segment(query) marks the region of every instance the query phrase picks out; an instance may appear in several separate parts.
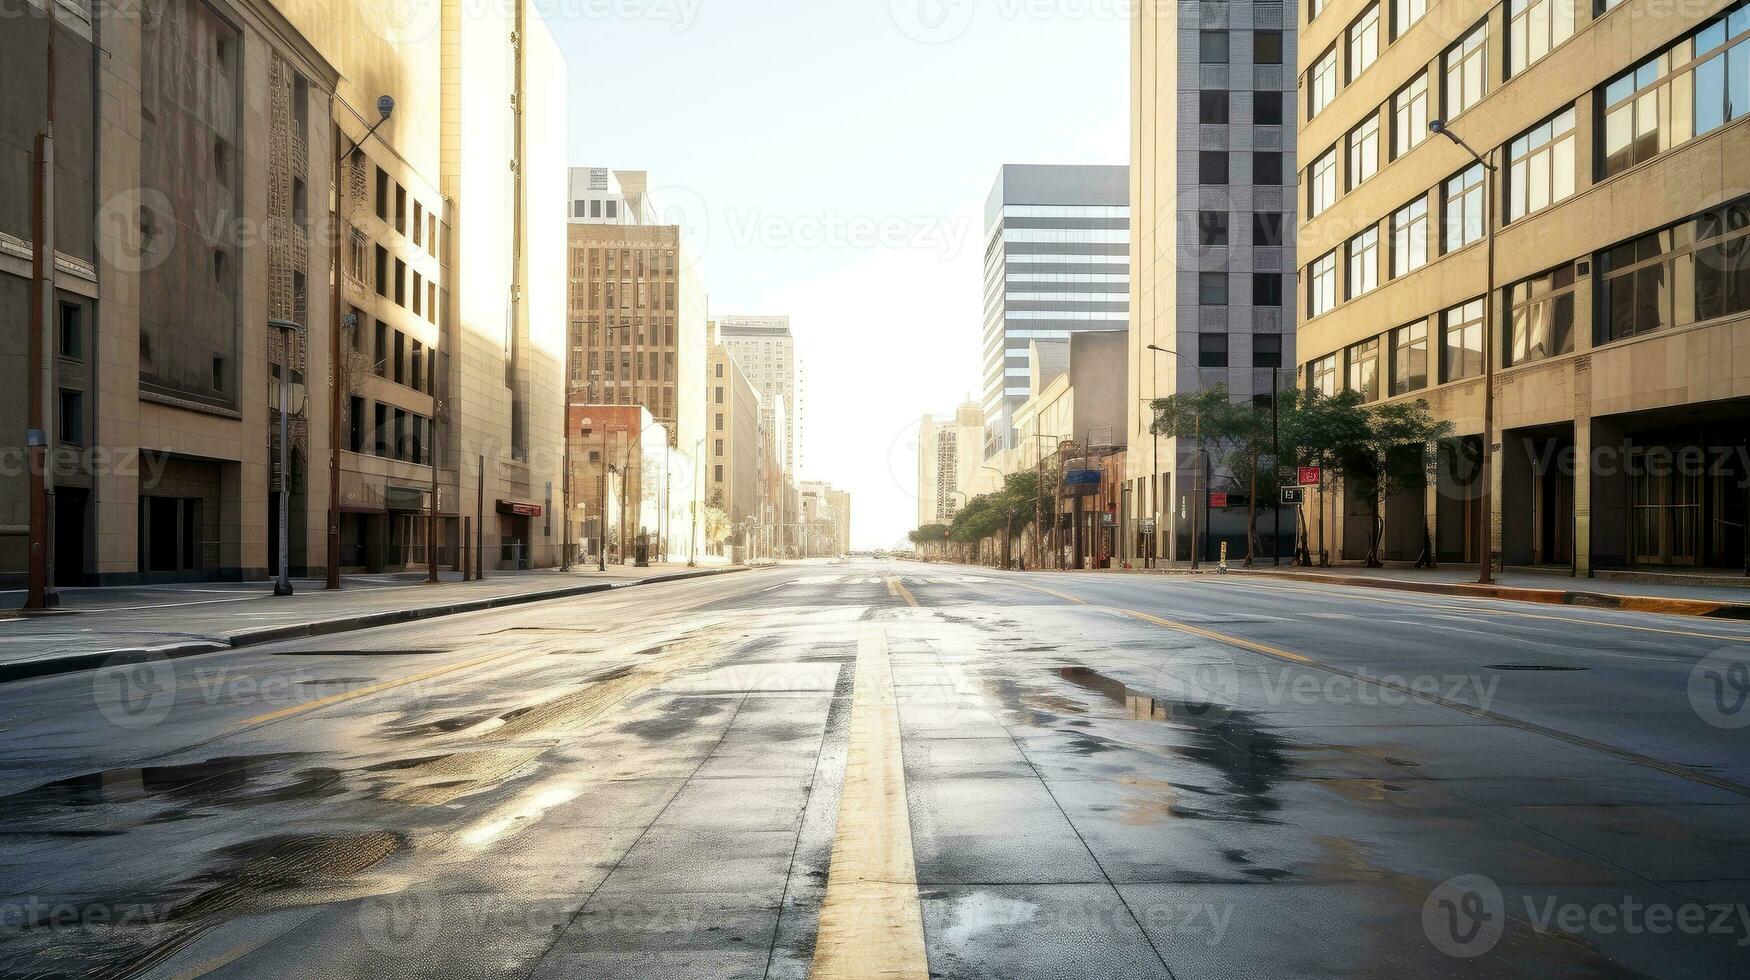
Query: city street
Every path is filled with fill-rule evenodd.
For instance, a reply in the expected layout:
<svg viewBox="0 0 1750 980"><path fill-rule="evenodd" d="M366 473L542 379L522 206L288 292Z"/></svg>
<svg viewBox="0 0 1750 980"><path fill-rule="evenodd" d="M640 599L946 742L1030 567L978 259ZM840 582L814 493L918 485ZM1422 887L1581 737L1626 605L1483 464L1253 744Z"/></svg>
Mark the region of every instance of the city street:
<svg viewBox="0 0 1750 980"><path fill-rule="evenodd" d="M0 977L1091 977L1724 977L1750 974L1750 624L1386 592L1252 577L1019 574L912 561L801 562L302 641L0 684Z"/></svg>

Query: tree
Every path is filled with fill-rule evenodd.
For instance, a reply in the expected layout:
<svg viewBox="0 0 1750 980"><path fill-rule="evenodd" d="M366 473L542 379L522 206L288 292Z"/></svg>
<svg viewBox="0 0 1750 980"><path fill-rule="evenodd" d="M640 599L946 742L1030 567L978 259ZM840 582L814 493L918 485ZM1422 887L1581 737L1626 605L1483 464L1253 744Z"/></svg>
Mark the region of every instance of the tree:
<svg viewBox="0 0 1750 980"><path fill-rule="evenodd" d="M1384 404L1367 411L1368 433L1362 445L1365 465L1351 468L1358 481L1357 489L1373 500L1373 517L1366 566L1381 567L1379 554L1385 530L1385 500L1394 494L1426 484L1435 475L1440 442L1452 435L1452 422L1434 419L1425 400ZM1425 557L1431 552L1432 534L1429 517L1424 503L1422 519Z"/></svg>
<svg viewBox="0 0 1750 980"><path fill-rule="evenodd" d="M1225 478L1234 491L1245 491L1248 498L1246 567L1252 567L1260 550L1257 529L1260 493L1276 500L1278 482L1274 452L1271 407L1267 399L1235 403L1225 385L1217 385L1210 388L1176 394L1152 403L1156 418L1152 430L1155 434L1197 440L1199 450L1211 454L1226 471Z"/></svg>
<svg viewBox="0 0 1750 980"><path fill-rule="evenodd" d="M707 543L713 547L719 546L727 540L733 529L729 516L725 511L715 506L708 506L703 512L703 521L704 531Z"/></svg>
<svg viewBox="0 0 1750 980"><path fill-rule="evenodd" d="M1322 500L1347 470L1365 458L1367 442L1371 432L1370 420L1361 395L1353 391L1345 390L1328 396L1316 391L1294 392L1291 411L1285 413L1282 437L1286 457L1321 469L1320 495ZM1322 531L1320 566L1328 566L1328 543ZM1302 520L1302 541L1306 540L1306 522ZM1321 507L1320 523L1323 528L1324 514Z"/></svg>

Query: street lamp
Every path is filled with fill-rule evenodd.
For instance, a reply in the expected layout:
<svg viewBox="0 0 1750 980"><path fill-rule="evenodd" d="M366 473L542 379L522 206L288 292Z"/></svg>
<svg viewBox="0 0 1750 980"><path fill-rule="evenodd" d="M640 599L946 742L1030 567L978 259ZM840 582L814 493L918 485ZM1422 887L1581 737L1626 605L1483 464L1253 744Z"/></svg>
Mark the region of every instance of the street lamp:
<svg viewBox="0 0 1750 980"><path fill-rule="evenodd" d="M1199 517L1203 504L1207 499L1207 490L1206 481L1202 479L1201 468L1206 463L1202 449L1201 438L1201 411L1199 407L1195 413L1195 439L1199 473L1198 482L1202 489L1201 500L1193 499L1191 510L1191 570L1196 571L1200 568L1201 550L1199 546ZM1188 365L1196 366L1184 354L1149 343L1147 349L1156 353L1165 353L1178 357ZM1158 450L1159 434L1155 431L1154 438L1157 457L1155 462L1156 476L1158 480ZM1151 420L1151 433L1154 427Z"/></svg>
<svg viewBox="0 0 1750 980"><path fill-rule="evenodd" d="M607 473L612 466L607 457L607 432L604 427L602 439L602 449L600 457L601 469L599 481L598 514L598 572L605 572L606 562ZM594 423L592 418L586 417L580 420L580 434L586 441L593 432Z"/></svg>
<svg viewBox="0 0 1750 980"><path fill-rule="evenodd" d="M334 154L332 170L335 210L331 246L330 399L330 432L328 549L325 590L340 590L340 447L342 439L341 419L343 412L343 369L342 322L356 331L359 325L355 316L342 317L341 231L344 180L342 166L345 159L360 149L393 114L396 103L390 95L382 95L377 101L378 119L355 144ZM336 144L345 136L336 125ZM331 94L330 117L334 115Z"/></svg>
<svg viewBox="0 0 1750 980"><path fill-rule="evenodd" d="M1495 407L1496 287L1495 283L1496 219L1494 196L1498 170L1493 160L1494 150L1486 160L1439 118L1429 122L1429 131L1446 137L1463 150L1486 171L1484 192L1485 224L1487 247L1486 293L1484 303L1484 408L1480 498L1482 511L1478 522L1480 539L1479 556L1481 569L1478 582L1485 585L1493 584L1493 558L1494 536L1492 524L1493 489L1492 484L1493 459L1495 451L1494 414Z"/></svg>
<svg viewBox="0 0 1750 980"><path fill-rule="evenodd" d="M278 397L280 457L280 481L278 515L278 575L273 594L278 597L291 597L294 593L289 573L290 450L291 383L290 376L298 336L305 330L301 324L286 320L269 320L269 328L282 332L282 348L279 369L279 393Z"/></svg>

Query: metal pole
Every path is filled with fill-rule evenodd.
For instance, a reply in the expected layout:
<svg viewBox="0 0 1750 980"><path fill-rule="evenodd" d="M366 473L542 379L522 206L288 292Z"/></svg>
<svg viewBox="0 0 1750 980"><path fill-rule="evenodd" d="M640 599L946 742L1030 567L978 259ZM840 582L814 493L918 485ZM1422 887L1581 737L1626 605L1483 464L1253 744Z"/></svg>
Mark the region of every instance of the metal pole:
<svg viewBox="0 0 1750 980"><path fill-rule="evenodd" d="M1280 549L1282 529L1282 502L1280 494L1280 476L1282 469L1280 449L1279 405L1280 387L1280 368L1272 371L1272 416L1273 462L1277 473L1278 499L1274 505L1275 516L1274 537L1272 549L1273 566L1280 567L1281 563Z"/></svg>
<svg viewBox="0 0 1750 980"><path fill-rule="evenodd" d="M333 194L335 205L329 242L331 253L330 353L330 444L328 486L329 494L325 590L333 591L341 589L339 556L341 538L339 501L340 497L340 444L342 435L343 387L345 382L342 357L342 281L341 258L344 199L343 155L338 152L343 133L334 118L335 95L329 94L329 117L335 142L332 165Z"/></svg>
<svg viewBox="0 0 1750 980"><path fill-rule="evenodd" d="M54 584L53 559L54 524L53 517L55 421L50 399L54 397L53 376L54 355L51 316L53 292L53 178L54 156L51 96L49 132L36 134L32 188L33 238L33 281L30 294L29 352L31 365L27 387L29 421L27 439L32 458L29 479L30 548L27 598L24 609L43 610L60 605ZM47 5L50 12L49 72L51 93L53 89L53 3Z"/></svg>
<svg viewBox="0 0 1750 980"><path fill-rule="evenodd" d="M562 453L562 510L563 520L561 572L570 572L572 565L572 553L571 534L573 518L572 496L571 451L572 444L569 414L569 394L567 394L563 412L564 442Z"/></svg>
<svg viewBox="0 0 1750 980"><path fill-rule="evenodd" d="M480 455L478 459L479 471L478 475L476 532L475 563L475 580L484 580L484 551L486 531L484 517L484 486L485 480L484 455Z"/></svg>
<svg viewBox="0 0 1750 980"><path fill-rule="evenodd" d="M1494 455L1496 287L1495 282L1496 218L1494 198L1497 172L1493 160L1495 152L1491 149L1488 160L1481 161L1486 170L1484 200L1486 212L1487 260L1487 290L1484 303L1484 402L1482 480L1482 509L1480 527L1482 535L1480 584L1492 584L1494 579L1493 564L1494 536L1492 521L1493 498L1492 477Z"/></svg>
<svg viewBox="0 0 1750 980"><path fill-rule="evenodd" d="M278 577L274 591L275 596L286 597L294 594L289 573L290 451L290 378L296 334L291 328L280 324L283 341L279 368L280 380L279 409L280 475L278 526Z"/></svg>
<svg viewBox="0 0 1750 980"><path fill-rule="evenodd" d="M1151 449L1151 472L1149 484L1150 506L1156 530L1149 535L1148 561L1145 567L1154 568L1157 556L1159 527L1165 516L1162 512L1162 499L1160 474L1158 463L1160 436L1154 424L1152 400L1150 406ZM1151 388L1158 400L1158 350L1151 345L1152 364Z"/></svg>
<svg viewBox="0 0 1750 980"><path fill-rule="evenodd" d="M1194 498L1191 502L1191 571L1199 570L1201 561L1200 519L1203 503L1207 501L1206 481L1203 471L1203 455L1201 439L1201 412L1200 407L1195 414L1195 427L1194 434L1197 462L1194 471L1196 475L1195 491L1202 499Z"/></svg>
<svg viewBox="0 0 1750 980"><path fill-rule="evenodd" d="M437 539L439 531L439 488L437 450L440 419L445 410L440 400L434 403L434 411L426 448L427 460L432 472L427 549L428 569L427 584L438 584L439 579L437 564ZM431 353L431 374L434 381L439 372L436 366L437 353L434 349ZM435 383L432 387L435 396Z"/></svg>

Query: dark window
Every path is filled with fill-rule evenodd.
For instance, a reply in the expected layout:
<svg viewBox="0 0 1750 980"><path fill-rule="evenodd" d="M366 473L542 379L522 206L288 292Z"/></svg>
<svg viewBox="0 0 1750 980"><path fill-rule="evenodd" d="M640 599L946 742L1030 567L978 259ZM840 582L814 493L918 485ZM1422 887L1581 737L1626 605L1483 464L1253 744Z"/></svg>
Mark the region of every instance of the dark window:
<svg viewBox="0 0 1750 980"><path fill-rule="evenodd" d="M1283 289L1283 276L1275 273L1259 273L1253 275L1253 297L1252 304L1257 307L1282 307Z"/></svg>
<svg viewBox="0 0 1750 980"><path fill-rule="evenodd" d="M1262 30L1254 32L1254 63L1260 65L1281 65L1283 57L1283 36L1281 31L1273 30Z"/></svg>
<svg viewBox="0 0 1750 980"><path fill-rule="evenodd" d="M378 167L376 171L376 189L375 200L377 217L382 220L388 220L389 178L385 171Z"/></svg>
<svg viewBox="0 0 1750 980"><path fill-rule="evenodd" d="M404 410L398 408L393 411L393 458L406 461L409 457L407 414Z"/></svg>
<svg viewBox="0 0 1750 980"><path fill-rule="evenodd" d="M1253 367L1277 369L1283 367L1283 337L1279 334L1255 334L1253 338Z"/></svg>
<svg viewBox="0 0 1750 980"><path fill-rule="evenodd" d="M1281 247L1284 243L1284 215L1279 212L1258 212L1253 214L1253 246Z"/></svg>
<svg viewBox="0 0 1750 980"><path fill-rule="evenodd" d="M1283 176L1282 154L1277 152L1259 152L1253 154L1253 184L1258 185L1281 185Z"/></svg>
<svg viewBox="0 0 1750 980"><path fill-rule="evenodd" d="M1227 31L1219 30L1206 30L1200 32L1200 61L1205 64L1227 64L1229 60L1229 36Z"/></svg>
<svg viewBox="0 0 1750 980"><path fill-rule="evenodd" d="M353 395L350 399L349 421L350 425L349 436L349 450L354 453L363 453L365 443L365 401L359 397Z"/></svg>
<svg viewBox="0 0 1750 980"><path fill-rule="evenodd" d="M385 248L379 245L375 249L375 282L377 294L383 297L389 296L388 254Z"/></svg>
<svg viewBox="0 0 1750 980"><path fill-rule="evenodd" d="M386 377L389 354L388 329L386 323L377 320L375 327L374 373L379 377Z"/></svg>
<svg viewBox="0 0 1750 980"><path fill-rule="evenodd" d="M1206 306L1225 306L1228 302L1228 275L1224 272L1204 272L1199 274L1199 304Z"/></svg>
<svg viewBox="0 0 1750 980"><path fill-rule="evenodd" d="M83 356L83 310L78 304L60 304L60 356L74 360L81 360Z"/></svg>
<svg viewBox="0 0 1750 980"><path fill-rule="evenodd" d="M1750 197L1714 209L1674 226L1613 247L1600 255L1600 307L1608 316L1598 319L1600 342L1750 311Z"/></svg>
<svg viewBox="0 0 1750 980"><path fill-rule="evenodd" d="M1393 365L1389 389L1394 396L1422 389L1427 386L1429 358L1427 322L1423 321L1393 330L1391 340Z"/></svg>
<svg viewBox="0 0 1750 980"><path fill-rule="evenodd" d="M225 392L228 372L226 359L222 357L213 357L211 364L212 371L211 386L214 391L221 394Z"/></svg>
<svg viewBox="0 0 1750 980"><path fill-rule="evenodd" d="M1208 185L1224 185L1228 183L1229 177L1228 154L1224 152L1212 151L1201 151L1199 155L1199 182Z"/></svg>
<svg viewBox="0 0 1750 980"><path fill-rule="evenodd" d="M59 396L58 441L63 444L73 446L84 446L84 423L82 395L79 391L60 390Z"/></svg>
<svg viewBox="0 0 1750 980"><path fill-rule="evenodd" d="M374 455L381 458L390 458L388 419L388 407L380 403L375 406L374 419Z"/></svg>
<svg viewBox="0 0 1750 980"><path fill-rule="evenodd" d="M405 307L407 303L406 295L407 275L407 266L403 260L395 259L394 294L393 298L397 305Z"/></svg>
<svg viewBox="0 0 1750 980"><path fill-rule="evenodd" d="M1548 273L1518 283L1509 289L1508 345L1505 352L1506 362L1510 365L1545 359L1573 352L1576 279L1574 266L1570 263Z"/></svg>
<svg viewBox="0 0 1750 980"><path fill-rule="evenodd" d="M1229 242L1229 214L1222 212L1205 212L1198 213L1199 244L1203 246L1227 246Z"/></svg>
<svg viewBox="0 0 1750 980"><path fill-rule="evenodd" d="M392 380L398 384L406 384L406 336L396 330L393 341L393 365Z"/></svg>
<svg viewBox="0 0 1750 980"><path fill-rule="evenodd" d="M1199 335L1199 368L1226 368L1229 363L1228 353L1229 339L1225 333L1205 333Z"/></svg>
<svg viewBox="0 0 1750 980"><path fill-rule="evenodd" d="M1281 125L1283 121L1283 100L1282 93L1261 91L1254 94L1254 123L1260 125Z"/></svg>
<svg viewBox="0 0 1750 980"><path fill-rule="evenodd" d="M1201 124L1216 125L1226 124L1230 121L1229 95L1225 90L1199 92L1199 120Z"/></svg>

